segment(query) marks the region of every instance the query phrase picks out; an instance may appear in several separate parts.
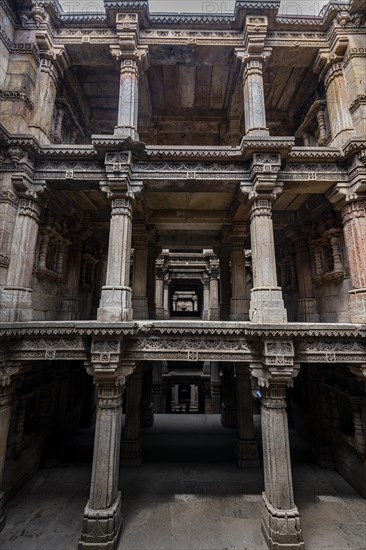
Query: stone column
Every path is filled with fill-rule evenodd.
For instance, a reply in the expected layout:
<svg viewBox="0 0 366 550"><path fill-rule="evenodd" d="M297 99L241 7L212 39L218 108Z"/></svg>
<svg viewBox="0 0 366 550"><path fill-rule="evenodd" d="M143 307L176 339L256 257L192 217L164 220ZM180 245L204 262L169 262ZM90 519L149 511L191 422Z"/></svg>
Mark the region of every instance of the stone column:
<svg viewBox="0 0 366 550"><path fill-rule="evenodd" d="M30 321L32 318L32 275L35 259L39 220L41 209L34 193L30 191L28 195L20 200L13 235L6 284L3 288L1 295L0 321Z"/></svg>
<svg viewBox="0 0 366 550"><path fill-rule="evenodd" d="M155 291L156 313L156 319L164 319L164 261L159 257L156 261L156 276Z"/></svg>
<svg viewBox="0 0 366 550"><path fill-rule="evenodd" d="M0 261L0 267L8 267L11 250L11 243L19 201L18 198L11 188L11 185L7 188L0 180ZM0 280L0 285L5 283L5 272L3 279L3 275ZM6 176L7 175L3 174L4 181Z"/></svg>
<svg viewBox="0 0 366 550"><path fill-rule="evenodd" d="M252 257L253 283L253 287L251 291L250 310L249 314L251 321L259 323L283 323L287 321L287 314L284 305L281 289L277 284L276 264L271 200L257 195L251 202L250 226Z"/></svg>
<svg viewBox="0 0 366 550"><path fill-rule="evenodd" d="M223 399L221 411L221 422L224 427L229 428L235 428L237 423L236 404L236 394L234 372L234 364L224 364L222 369L223 379Z"/></svg>
<svg viewBox="0 0 366 550"><path fill-rule="evenodd" d="M68 250L68 258L65 289L60 314L60 320L79 320L79 292L80 276L82 260L82 256L83 240L78 236L76 235L71 238L71 244Z"/></svg>
<svg viewBox="0 0 366 550"><path fill-rule="evenodd" d="M212 259L210 260L209 291L209 303L208 320L219 320L219 293L218 274L218 270L219 266L217 260Z"/></svg>
<svg viewBox="0 0 366 550"><path fill-rule="evenodd" d="M133 237L134 256L133 263L132 293L133 315L133 319L148 319L147 279L148 253L148 237L145 226L141 224L134 226Z"/></svg>
<svg viewBox="0 0 366 550"><path fill-rule="evenodd" d="M289 438L285 399L285 385L271 383L268 387L262 388L262 399L261 414L263 449L263 459L265 491L262 495L263 499L262 510L262 531L270 549L278 549L282 548L303 550L304 546L300 524L300 518L298 510L294 502L289 444Z"/></svg>
<svg viewBox="0 0 366 550"><path fill-rule="evenodd" d="M163 298L164 319L168 319L170 318L170 314L169 293L169 280L167 275L164 276L163 297Z"/></svg>
<svg viewBox="0 0 366 550"><path fill-rule="evenodd" d="M269 132L266 123L265 103L263 81L263 65L262 61L253 59L249 57L244 59L244 109L245 135L268 136Z"/></svg>
<svg viewBox="0 0 366 550"><path fill-rule="evenodd" d="M39 73L36 80L36 87L34 95L34 107L29 125L29 130L38 140L42 144L49 144L52 140L52 135L56 95L57 91L58 73L54 60L50 59L42 59L40 66Z"/></svg>
<svg viewBox="0 0 366 550"><path fill-rule="evenodd" d="M329 146L339 146L346 142L354 134L352 118L349 109L349 105L344 80L342 63L335 63L330 67L325 76L324 80L328 110L328 114L332 136L332 140Z"/></svg>
<svg viewBox="0 0 366 550"><path fill-rule="evenodd" d="M132 370L133 364L118 368L110 362L113 351L99 353L101 361L107 361L93 367L95 381L97 385L97 408L90 496L84 512L83 526L78 548L82 550L116 550L122 526L121 494L118 490L118 480L122 417L122 395L126 377ZM108 342L96 342L94 346L96 350L98 345L108 350ZM114 342L112 343L111 349L114 350Z"/></svg>
<svg viewBox="0 0 366 550"><path fill-rule="evenodd" d="M153 408L153 412L158 414L163 412L162 407L162 361L154 361L153 365L152 378L152 390ZM165 405L163 408L165 409Z"/></svg>
<svg viewBox="0 0 366 550"><path fill-rule="evenodd" d="M220 320L228 320L230 313L230 298L231 294L230 277L230 257L228 247L227 245L225 248L220 250L219 260L220 270L220 306L219 304L220 312Z"/></svg>
<svg viewBox="0 0 366 550"><path fill-rule="evenodd" d="M344 228L344 238L349 261L350 276L352 289L349 293L350 321L354 323L366 323L366 221L366 199L357 201L350 202L343 207L341 211L342 220Z"/></svg>
<svg viewBox="0 0 366 550"><path fill-rule="evenodd" d="M115 128L115 134L126 136L130 136L134 141L139 139L137 128L138 126L138 88L139 70L137 60L133 59L122 59L120 66L120 84L119 93L118 116L117 126Z"/></svg>
<svg viewBox="0 0 366 550"><path fill-rule="evenodd" d="M231 235L231 289L230 312L230 320L249 320L249 302L247 292L245 258L244 246L245 228L234 229Z"/></svg>
<svg viewBox="0 0 366 550"><path fill-rule="evenodd" d="M317 303L314 294L312 278L312 274L308 243L305 238L301 237L295 240L296 268L296 273L297 277L299 294L298 299L298 321L303 322L319 322L319 315L317 311Z"/></svg>
<svg viewBox="0 0 366 550"><path fill-rule="evenodd" d="M130 197L126 196L119 198L113 198L112 203L112 212L110 228L106 284L102 289L100 304L97 317L98 321L109 322L127 321L132 319L132 311L130 279L131 240L132 234L132 207Z"/></svg>
<svg viewBox="0 0 366 550"><path fill-rule="evenodd" d="M306 369L308 385L309 407L309 412L311 424L311 445L313 457L320 466L324 468L334 468L334 463L331 439L331 431L327 423L327 404L324 385L322 387L322 382L317 365L308 365Z"/></svg>
<svg viewBox="0 0 366 550"><path fill-rule="evenodd" d="M203 321L208 319L209 312L210 294L209 279L208 277L204 277L203 282L203 306L202 317Z"/></svg>
<svg viewBox="0 0 366 550"><path fill-rule="evenodd" d="M126 392L126 411L125 420L122 443L121 462L122 466L137 466L141 464L142 460L141 420L142 382L143 384L143 372L142 365L139 366L128 378Z"/></svg>
<svg viewBox="0 0 366 550"><path fill-rule="evenodd" d="M3 481L7 446L10 423L14 398L15 387L9 376L1 376L0 379L0 532L3 528L5 523L4 504Z"/></svg>
<svg viewBox="0 0 366 550"><path fill-rule="evenodd" d="M220 367L220 362L210 362L210 384L211 406L211 410L212 414L220 414L221 408L221 398Z"/></svg>
<svg viewBox="0 0 366 550"><path fill-rule="evenodd" d="M152 426L154 422L154 404L152 398L152 385L153 365L152 361L144 365L143 376L142 397L141 420L141 428L148 428Z"/></svg>
<svg viewBox="0 0 366 550"><path fill-rule="evenodd" d="M147 289L148 307L148 311L149 319L156 319L156 266L156 260L158 252L155 242L155 231L152 238L150 232L150 239L148 249L148 255L147 278Z"/></svg>
<svg viewBox="0 0 366 550"><path fill-rule="evenodd" d="M236 392L237 412L237 429L236 452L236 458L238 466L243 467L255 467L259 466L258 452L254 429L254 423L252 397L251 380L251 375L249 369L244 365L240 364L236 364L235 371Z"/></svg>

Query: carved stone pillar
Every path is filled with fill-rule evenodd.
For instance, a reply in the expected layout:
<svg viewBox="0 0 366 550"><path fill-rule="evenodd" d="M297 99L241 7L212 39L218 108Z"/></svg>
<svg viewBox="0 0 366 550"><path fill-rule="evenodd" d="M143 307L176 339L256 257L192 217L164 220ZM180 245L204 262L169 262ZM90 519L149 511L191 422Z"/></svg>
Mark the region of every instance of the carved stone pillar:
<svg viewBox="0 0 366 550"><path fill-rule="evenodd" d="M226 246L225 248L220 250L219 262L220 264L220 303L219 307L220 309L220 320L228 320L230 313L230 297L231 293L230 280L230 260L229 251Z"/></svg>
<svg viewBox="0 0 366 550"><path fill-rule="evenodd" d="M311 424L311 445L313 457L320 466L326 468L330 468L334 467L333 452L331 438L331 431L327 423L327 402L324 388L321 383L321 378L318 371L318 366L308 366L306 370L307 374L309 402L309 412Z"/></svg>
<svg viewBox="0 0 366 550"><path fill-rule="evenodd" d="M8 437L12 410L14 399L15 384L8 376L0 376L0 532L3 528L5 523L4 505L3 480Z"/></svg>
<svg viewBox="0 0 366 550"><path fill-rule="evenodd" d="M298 321L303 322L319 322L319 315L317 311L317 303L314 294L312 276L311 264L307 240L304 238L300 238L295 241L296 267L296 273L297 277L299 294L298 299Z"/></svg>
<svg viewBox="0 0 366 550"><path fill-rule="evenodd" d="M62 320L79 320L79 292L80 276L82 260L82 256L83 240L77 235L71 238L71 244L68 251L68 259L67 268L65 289L61 307L60 318Z"/></svg>
<svg viewBox="0 0 366 550"><path fill-rule="evenodd" d="M210 362L210 384L211 406L211 410L213 414L219 414L221 410L221 398L220 367L220 362Z"/></svg>
<svg viewBox="0 0 366 550"><path fill-rule="evenodd" d="M231 289L230 312L230 320L249 320L249 302L247 294L246 273L244 245L245 233L245 227L239 229L235 228L230 236L231 244Z"/></svg>
<svg viewBox="0 0 366 550"><path fill-rule="evenodd" d="M4 188L0 181L0 192L0 267L8 267L11 250L11 243L17 212L19 202L18 198L11 188ZM1 278L0 284L4 284L5 280Z"/></svg>
<svg viewBox="0 0 366 550"><path fill-rule="evenodd" d="M253 59L249 57L244 59L245 66L244 69L244 109L245 135L268 136L269 132L266 123L265 100L264 96L263 75L263 65L262 61Z"/></svg>
<svg viewBox="0 0 366 550"><path fill-rule="evenodd" d="M156 278L155 291L156 313L156 319L164 319L164 268L163 270L164 265L164 261L159 257L156 262Z"/></svg>
<svg viewBox="0 0 366 550"><path fill-rule="evenodd" d="M169 279L167 275L164 276L163 297L163 301L164 319L168 319L170 318L170 314L169 293Z"/></svg>
<svg viewBox="0 0 366 550"><path fill-rule="evenodd" d="M283 323L287 321L287 314L284 305L281 289L277 284L276 264L271 200L257 195L252 201L251 205L250 226L252 257L253 283L253 287L251 291L250 310L249 314L251 321L259 323Z"/></svg>
<svg viewBox="0 0 366 550"><path fill-rule="evenodd" d="M143 369L141 363L136 370L128 377L126 392L126 411L125 420L122 443L121 462L122 466L137 466L141 464L142 460L141 420L142 382L143 384Z"/></svg>
<svg viewBox="0 0 366 550"><path fill-rule="evenodd" d="M152 237L150 232L150 239L148 249L147 281L148 314L149 319L156 319L156 298L155 294L156 290L156 260L158 252L155 241L155 231Z"/></svg>
<svg viewBox="0 0 366 550"><path fill-rule="evenodd" d="M324 81L325 85L329 119L331 130L332 140L329 145L338 146L345 142L354 134L352 118L349 109L347 94L345 86L342 65L341 63L335 63L330 67L325 76Z"/></svg>
<svg viewBox="0 0 366 550"><path fill-rule="evenodd" d="M134 254L133 267L132 295L133 313L133 319L148 319L147 279L148 255L148 237L145 226L140 223L138 226L134 226L133 239Z"/></svg>
<svg viewBox="0 0 366 550"><path fill-rule="evenodd" d="M209 305L208 320L219 320L219 298L218 267L218 261L212 258L210 259L209 292Z"/></svg>
<svg viewBox="0 0 366 550"><path fill-rule="evenodd" d="M139 71L137 59L122 59L120 66L120 84L119 93L118 116L117 126L115 128L115 134L121 134L124 136L130 136L134 141L139 139L137 128L138 124L138 91Z"/></svg>
<svg viewBox="0 0 366 550"><path fill-rule="evenodd" d="M344 230L344 238L349 261L350 276L352 285L352 289L349 293L350 321L354 323L366 323L366 218L366 199L346 204L342 209L341 213Z"/></svg>
<svg viewBox="0 0 366 550"><path fill-rule="evenodd" d="M33 268L35 260L36 247L38 235L38 226L41 209L35 195L30 193L27 197L20 200L14 228L9 264L6 283L1 294L0 321L30 321L32 318L32 290L31 285Z"/></svg>
<svg viewBox="0 0 366 550"><path fill-rule="evenodd" d="M36 81L36 87L33 100L34 106L31 119L29 124L29 128L31 132L38 140L42 144L51 143L53 119L57 89L57 85L59 76L54 60L50 59L42 59Z"/></svg>
<svg viewBox="0 0 366 550"><path fill-rule="evenodd" d="M301 529L299 512L294 502L289 443L288 425L286 412L285 395L285 385L270 383L269 387L262 387L261 421L262 425L263 456L265 491L262 495L263 499L262 510L262 531L270 549L304 549Z"/></svg>
<svg viewBox="0 0 366 550"><path fill-rule="evenodd" d="M251 378L249 369L244 365L237 363L235 369L236 394L237 412L237 429L236 452L236 458L238 466L243 467L255 467L259 466L258 452L254 429L253 406L252 401Z"/></svg>
<svg viewBox="0 0 366 550"><path fill-rule="evenodd" d="M114 341L110 343L106 342L95 342L93 352L98 352L99 358L102 362L93 366L94 379L97 385L97 408L93 460L90 494L89 500L84 511L83 527L79 543L79 550L91 550L95 549L116 550L122 525L121 494L118 490L118 480L122 417L122 395L126 377L133 370L133 364L124 363L123 368L112 362L116 350ZM112 351L102 351L108 349Z"/></svg>
<svg viewBox="0 0 366 550"><path fill-rule="evenodd" d="M209 312L210 294L209 278L204 276L203 282L203 304L202 319L207 321Z"/></svg>
<svg viewBox="0 0 366 550"><path fill-rule="evenodd" d="M237 423L236 404L236 393L234 373L234 364L224 364L222 369L223 377L223 399L221 411L221 422L224 427L229 428L235 428Z"/></svg>
<svg viewBox="0 0 366 550"><path fill-rule="evenodd" d="M106 322L114 322L132 320L132 310L130 280L130 268L131 248L132 226L132 209L130 196L112 199L112 212L109 239L108 257L106 285L102 287L101 299L97 317L99 321Z"/></svg>
<svg viewBox="0 0 366 550"><path fill-rule="evenodd" d="M142 397L141 420L141 428L148 428L152 426L154 422L154 404L152 398L152 384L153 366L152 362L144 364L143 376Z"/></svg>

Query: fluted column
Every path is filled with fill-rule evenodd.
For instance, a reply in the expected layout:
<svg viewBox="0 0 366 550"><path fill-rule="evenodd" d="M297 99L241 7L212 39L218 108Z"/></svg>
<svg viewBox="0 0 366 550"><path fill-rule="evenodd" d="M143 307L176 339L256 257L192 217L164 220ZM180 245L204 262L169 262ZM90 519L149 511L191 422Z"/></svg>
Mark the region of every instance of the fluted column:
<svg viewBox="0 0 366 550"><path fill-rule="evenodd" d="M244 365L236 364L235 371L236 392L237 414L237 428L236 451L236 458L238 466L243 467L255 467L259 466L257 444L255 436L251 384L251 377L249 369Z"/></svg>
<svg viewBox="0 0 366 550"><path fill-rule="evenodd" d="M257 195L251 202L250 228L252 255L253 287L251 291L250 310L250 320L254 322L263 323L279 323L287 321L287 314L284 305L281 289L277 283L276 264L271 200Z"/></svg>
<svg viewBox="0 0 366 550"><path fill-rule="evenodd" d="M134 226L133 239L134 254L133 265L132 292L133 316L134 319L148 319L147 279L148 255L148 236L144 225Z"/></svg>
<svg viewBox="0 0 366 550"><path fill-rule="evenodd" d="M245 135L267 136L269 133L266 123L265 100L264 96L263 75L263 62L249 57L244 59L244 109Z"/></svg>
<svg viewBox="0 0 366 550"><path fill-rule="evenodd" d="M102 287L100 306L98 310L98 320L103 322L106 321L114 322L132 320L132 310L130 280L130 268L131 248L132 226L132 210L131 199L127 196L119 198L113 198L112 203L112 211L110 227L107 270L106 285Z"/></svg>
<svg viewBox="0 0 366 550"><path fill-rule="evenodd" d="M93 369L94 378L97 385L97 408L90 496L84 512L83 526L79 544L79 550L116 550L122 524L121 494L118 490L118 480L122 419L122 395L126 377L133 369L132 363L121 368L109 363L107 358L107 363L102 363ZM108 343L96 342L95 351L99 352L100 348L114 350L116 345L113 341L109 347ZM102 361L107 357L112 358L113 352L105 351L99 354Z"/></svg>
<svg viewBox="0 0 366 550"><path fill-rule="evenodd" d="M296 263L296 273L297 277L299 294L298 299L298 321L305 322L319 322L319 315L317 311L317 303L314 295L311 265L308 243L305 238L298 238L295 242L295 251L296 255L295 259Z"/></svg>
<svg viewBox="0 0 366 550"><path fill-rule="evenodd" d="M6 377L0 377L0 532L3 528L5 523L4 504L3 482L4 470L8 438L9 430L14 399L15 386L13 381L10 378Z"/></svg>
<svg viewBox="0 0 366 550"><path fill-rule="evenodd" d="M354 323L366 323L366 221L366 199L347 203L342 209L341 213L344 230L344 238L349 261L350 277L352 285L352 289L349 293L350 321Z"/></svg>
<svg viewBox="0 0 366 550"><path fill-rule="evenodd" d="M349 103L345 86L342 63L334 63L329 69L326 74L324 79L330 126L331 130L332 140L329 145L338 146L344 143L354 134L352 118L349 109Z"/></svg>
<svg viewBox="0 0 366 550"><path fill-rule="evenodd" d="M134 141L139 139L137 127L138 127L138 93L139 71L137 59L122 59L120 63L120 83L119 92L118 115L117 125L115 128L115 134L120 134L124 136L130 136Z"/></svg>
<svg viewBox="0 0 366 550"><path fill-rule="evenodd" d="M141 364L128 378L126 393L126 411L125 420L122 443L121 464L125 466L137 466L141 464L142 460L141 420L142 385L143 381L143 369Z"/></svg>
<svg viewBox="0 0 366 550"><path fill-rule="evenodd" d="M304 549L300 524L300 518L298 510L294 502L290 455L288 426L285 399L285 386L271 383L268 387L262 388L262 399L261 414L263 449L263 461L265 488L262 507L262 530L268 545L271 550L284 548L293 550L298 549Z"/></svg>
<svg viewBox="0 0 366 550"><path fill-rule="evenodd" d="M224 427L229 428L235 428L237 423L236 404L236 393L234 373L234 364L223 364L222 372L223 376L223 380L222 384L223 390L223 399L221 411L221 422Z"/></svg>
<svg viewBox="0 0 366 550"><path fill-rule="evenodd" d="M16 219L14 229L6 283L1 294L0 321L30 321L32 318L32 287L31 289L33 266L34 266L41 208L36 198L36 194L30 194L19 201L19 205Z"/></svg>
<svg viewBox="0 0 366 550"><path fill-rule="evenodd" d="M249 302L247 294L246 274L244 244L245 232L245 228L241 228L240 230L234 229L231 235L231 289L230 312L230 320L248 320L249 316Z"/></svg>

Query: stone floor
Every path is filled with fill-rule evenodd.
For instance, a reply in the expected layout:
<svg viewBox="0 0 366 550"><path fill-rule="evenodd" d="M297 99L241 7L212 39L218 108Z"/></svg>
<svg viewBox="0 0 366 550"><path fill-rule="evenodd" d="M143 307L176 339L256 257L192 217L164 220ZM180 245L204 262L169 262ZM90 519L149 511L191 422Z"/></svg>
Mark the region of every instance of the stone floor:
<svg viewBox="0 0 366 550"><path fill-rule="evenodd" d="M260 496L263 486L262 469L240 470L233 462L234 431L222 429L217 415L157 415L154 427L144 432L145 463L139 468L125 469L121 473L121 487L124 497L124 528L118 550L260 550L266 548L260 529ZM7 505L7 524L0 536L0 550L75 550L80 532L83 508L87 500L90 475L90 460L93 434L87 431L78 435L71 444L62 466L38 472L34 477ZM366 501L334 471L321 470L309 460L304 442L291 431L295 498L301 514L306 550L366 550ZM259 436L259 419L255 418Z"/></svg>

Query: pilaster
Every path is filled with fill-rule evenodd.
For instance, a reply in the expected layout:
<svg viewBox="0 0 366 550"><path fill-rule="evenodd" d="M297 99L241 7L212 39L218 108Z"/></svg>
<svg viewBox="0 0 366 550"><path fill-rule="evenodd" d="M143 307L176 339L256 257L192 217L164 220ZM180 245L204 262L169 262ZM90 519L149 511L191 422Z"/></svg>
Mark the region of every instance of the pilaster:
<svg viewBox="0 0 366 550"><path fill-rule="evenodd" d="M230 315L230 297L231 293L230 276L230 254L228 248L227 243L222 245L219 251L219 259L220 281L220 302L219 306L220 312L220 320L228 320Z"/></svg>
<svg viewBox="0 0 366 550"><path fill-rule="evenodd" d="M317 311L317 304L314 293L312 278L311 264L308 243L306 238L299 236L298 238L294 237L295 245L295 252L296 272L298 284L298 290L299 294L298 299L298 321L303 322L319 322L319 315Z"/></svg>
<svg viewBox="0 0 366 550"><path fill-rule="evenodd" d="M209 260L209 303L208 320L219 320L219 285L218 281L219 271L219 263L217 259L212 256Z"/></svg>
<svg viewBox="0 0 366 550"><path fill-rule="evenodd" d="M30 321L32 318L32 290L31 285L33 268L35 260L36 247L41 209L37 195L34 191L28 190L20 200L14 227L6 284L3 288L1 295L1 309L0 320L5 321Z"/></svg>
<svg viewBox="0 0 366 550"><path fill-rule="evenodd" d="M348 255L350 275L352 285L352 289L349 293L350 321L354 323L366 323L366 217L366 198L359 200L352 200L345 204L341 210L341 214L344 231L344 238Z"/></svg>
<svg viewBox="0 0 366 550"><path fill-rule="evenodd" d="M4 471L7 447L8 437L11 418L15 397L15 388L16 384L13 376L19 371L16 367L0 367L0 531L2 530L5 524L4 501L3 483Z"/></svg>
<svg viewBox="0 0 366 550"><path fill-rule="evenodd" d="M148 311L147 284L148 254L148 235L145 224L141 223L133 226L133 243L134 253L133 266L132 289L133 319L148 319L149 316Z"/></svg>
<svg viewBox="0 0 366 550"><path fill-rule="evenodd" d="M247 227L243 225L240 227L234 227L230 234L231 254L231 289L230 312L230 320L249 320L249 300L247 294L245 255L244 246L244 241L247 234Z"/></svg>

